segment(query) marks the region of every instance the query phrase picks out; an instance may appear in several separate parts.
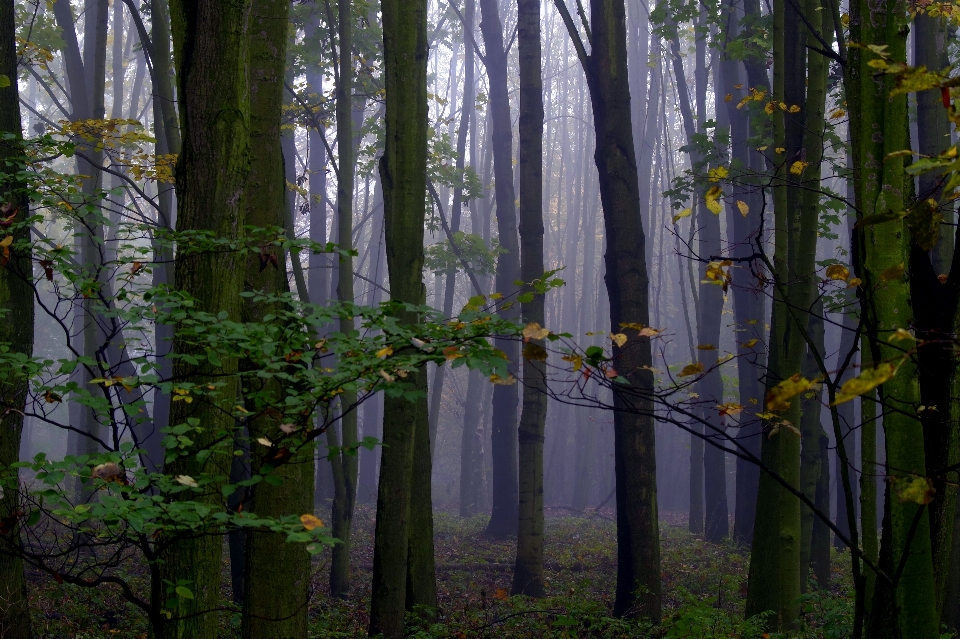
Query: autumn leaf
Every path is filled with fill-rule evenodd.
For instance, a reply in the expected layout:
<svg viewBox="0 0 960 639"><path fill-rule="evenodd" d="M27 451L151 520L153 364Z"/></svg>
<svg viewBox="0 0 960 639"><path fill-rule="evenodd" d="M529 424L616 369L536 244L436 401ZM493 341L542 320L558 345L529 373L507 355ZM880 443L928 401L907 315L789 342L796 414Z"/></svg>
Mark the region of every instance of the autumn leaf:
<svg viewBox="0 0 960 639"><path fill-rule="evenodd" d="M391 346L386 346L386 347L379 349L376 354L376 357L382 359L387 357L393 354L393 350Z"/></svg>
<svg viewBox="0 0 960 639"><path fill-rule="evenodd" d="M391 383L396 379L391 375L382 369L381 368L378 372L378 373L386 382Z"/></svg>
<svg viewBox="0 0 960 639"><path fill-rule="evenodd" d="M877 387L892 378L903 360L898 360L894 362L882 362L876 366L862 371L860 375L845 382L836 396L833 405L837 405L853 399Z"/></svg>
<svg viewBox="0 0 960 639"><path fill-rule="evenodd" d="M504 378L496 374L491 374L489 379L493 384L498 385L511 385L517 382L516 378L512 374Z"/></svg>
<svg viewBox="0 0 960 639"><path fill-rule="evenodd" d="M862 284L862 280L859 278L853 278L849 280L847 284L847 288L855 288L861 284Z"/></svg>
<svg viewBox="0 0 960 639"><path fill-rule="evenodd" d="M770 411L784 411L789 409L790 405L790 400L797 395L811 388L816 384L816 380L810 380L803 377L798 373L781 382L767 392L766 397L766 408Z"/></svg>
<svg viewBox="0 0 960 639"><path fill-rule="evenodd" d="M541 345L530 342L523 346L523 357L530 361L545 361L548 355L547 351Z"/></svg>
<svg viewBox="0 0 960 639"><path fill-rule="evenodd" d="M916 341L916 337L906 330L902 328L898 328L895 332L888 340L893 341L907 340Z"/></svg>
<svg viewBox="0 0 960 639"><path fill-rule="evenodd" d="M842 109L835 109L829 116L830 119L838 119L843 117L846 115L846 111Z"/></svg>
<svg viewBox="0 0 960 639"><path fill-rule="evenodd" d="M790 165L790 173L796 175L801 175L805 169L810 163L798 160Z"/></svg>
<svg viewBox="0 0 960 639"><path fill-rule="evenodd" d="M689 217L692 213L692 208L686 208L675 214L672 218L672 222L674 223L678 222L681 218Z"/></svg>
<svg viewBox="0 0 960 639"><path fill-rule="evenodd" d="M685 366L680 372L678 376L681 377L696 375L703 371L703 364L699 362L695 362Z"/></svg>
<svg viewBox="0 0 960 639"><path fill-rule="evenodd" d="M465 357L460 351L459 347L455 346L448 346L442 351L447 361L451 361L460 358Z"/></svg>
<svg viewBox="0 0 960 639"><path fill-rule="evenodd" d="M8 75L0 74L0 88L6 88L11 86L11 81Z"/></svg>
<svg viewBox="0 0 960 639"><path fill-rule="evenodd" d="M267 447L272 447L274 442L264 437L263 437L256 439L257 443Z"/></svg>
<svg viewBox="0 0 960 639"><path fill-rule="evenodd" d="M701 344L696 347L698 350L709 351L717 350L716 346L712 344Z"/></svg>
<svg viewBox="0 0 960 639"><path fill-rule="evenodd" d="M197 488L198 486L197 482L191 477L187 475L178 475L175 477L175 481L185 486L193 488Z"/></svg>
<svg viewBox="0 0 960 639"><path fill-rule="evenodd" d="M616 344L618 347L622 347L626 343L628 338L625 334L619 333L613 334L612 332L609 336L612 342Z"/></svg>
<svg viewBox="0 0 960 639"><path fill-rule="evenodd" d="M849 278L850 272L847 266L840 264L832 264L826 268L826 276L828 280L838 280L845 281Z"/></svg>
<svg viewBox="0 0 960 639"><path fill-rule="evenodd" d="M303 526L306 530L311 531L317 528L324 526L322 520L318 518L311 514L302 514L299 518Z"/></svg>
<svg viewBox="0 0 960 639"><path fill-rule="evenodd" d="M714 186L707 191L704 197L707 208L716 215L720 214L722 210L722 206L719 201L719 200L722 195L722 189L718 186Z"/></svg>
<svg viewBox="0 0 960 639"><path fill-rule="evenodd" d="M744 348L748 348L752 349L758 342L758 338L753 338L741 344Z"/></svg>
<svg viewBox="0 0 960 639"><path fill-rule="evenodd" d="M534 340L541 340L549 336L550 330L542 327L536 322L531 322L525 326L522 332L525 341Z"/></svg>
<svg viewBox="0 0 960 639"><path fill-rule="evenodd" d="M776 109L776 103L771 101L772 102L768 102L764 107L765 114L772 115Z"/></svg>
<svg viewBox="0 0 960 639"><path fill-rule="evenodd" d="M741 404L735 403L726 403L719 405L716 407L719 411L720 416L726 416L724 415L734 416L742 412L744 408Z"/></svg>
<svg viewBox="0 0 960 639"><path fill-rule="evenodd" d="M618 377L619 373L612 367L607 367L604 372L605 376L609 379L613 379Z"/></svg>
<svg viewBox="0 0 960 639"><path fill-rule="evenodd" d="M791 105L788 110L791 113L797 113L801 111L801 108L797 105Z"/></svg>
<svg viewBox="0 0 960 639"><path fill-rule="evenodd" d="M709 181L713 182L717 182L724 179L728 176L729 172L727 168L723 166L719 166L709 169L708 173L708 177Z"/></svg>
<svg viewBox="0 0 960 639"><path fill-rule="evenodd" d="M747 217L750 211L749 206L747 203L741 200L736 200L736 204L740 212L743 217Z"/></svg>
<svg viewBox="0 0 960 639"><path fill-rule="evenodd" d="M494 594L494 599L499 600L506 600L508 597L508 591L502 588L497 588Z"/></svg>
<svg viewBox="0 0 960 639"><path fill-rule="evenodd" d="M894 480L899 501L904 502L911 502L923 505L928 504L933 501L934 495L936 491L931 480L926 477L916 477L912 479L904 478L898 478Z"/></svg>
<svg viewBox="0 0 960 639"><path fill-rule="evenodd" d="M572 371L579 371L582 367L583 359L581 355L577 354L572 354L561 357L561 359L572 363Z"/></svg>

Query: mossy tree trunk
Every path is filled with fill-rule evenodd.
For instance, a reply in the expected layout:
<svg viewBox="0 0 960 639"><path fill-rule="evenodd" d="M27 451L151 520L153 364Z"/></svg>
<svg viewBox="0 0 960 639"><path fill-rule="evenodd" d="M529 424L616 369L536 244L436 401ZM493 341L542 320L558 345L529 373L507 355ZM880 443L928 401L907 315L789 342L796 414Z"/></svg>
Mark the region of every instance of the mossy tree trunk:
<svg viewBox="0 0 960 639"><path fill-rule="evenodd" d="M287 44L289 0L253 0L248 27L251 35L249 46L249 141L258 152L250 154L250 169L244 185L243 203L245 224L257 228L283 228L286 212L284 162L281 143L281 124ZM284 535L257 530L246 532L244 593L241 633L245 639L299 638L307 636L308 604L310 593L310 557L302 545L285 543ZM254 486L252 502L247 507L260 516L277 517L312 513L313 446L305 446L295 458L270 472L282 480L277 485L264 481ZM262 267L259 259L248 259L243 266L245 291L279 295L289 291L285 258L278 254L278 265ZM249 441L260 439L279 440L284 434L280 429L282 415L250 408L258 416L248 421ZM247 322L260 322L282 310L280 303L245 297L242 304L242 319ZM283 401L285 391L280 381L248 379L242 391L260 393L278 403ZM256 445L250 447L252 472L262 474L270 448ZM241 360L239 367L246 370L250 365Z"/></svg>
<svg viewBox="0 0 960 639"><path fill-rule="evenodd" d="M22 134L19 103L17 57L15 36L16 22L13 0L1 0L0 5L0 76L9 79L9 85L0 89L0 132L13 134L12 138L0 142L0 205L5 206L3 217L10 217L15 212L14 223L21 223L29 216L28 199L16 189L17 185L13 176L24 166L18 158L23 156L24 150L20 142ZM30 357L33 351L34 323L33 271L31 251L13 248L9 260L0 267L0 307L8 311L0 325L0 342L10 345L11 351ZM9 467L18 461L24 417L23 412L29 381L25 376L4 379L0 384L2 416L0 420L0 476L5 486L0 502L0 517L17 519L15 514L19 509L18 470ZM20 545L19 526L13 526L3 537L0 543L15 552L0 552L0 636L16 639L28 639L32 636L23 563L15 551ZM14 246L21 241L30 242L30 228L22 228L14 233Z"/></svg>
<svg viewBox="0 0 960 639"><path fill-rule="evenodd" d="M240 239L245 222L245 186L250 167L250 130L247 22L251 7L250 0L192 2L176 0L171 4L183 148L176 166L176 187L178 202L178 229L211 231L219 238ZM194 598L181 598L172 618L164 626L158 639L216 639L220 630L216 610L220 604L221 560L221 538L215 534L177 540L162 553L159 569L163 578L175 583L186 582ZM238 390L235 380L238 362L224 357L219 367L208 363L191 365L179 358L172 369L175 378L198 383L220 383L217 392L198 401L173 403L170 422L173 426L195 417L203 426L194 438L193 454L181 456L166 465L167 474L194 476L202 473L229 476L229 461L215 454L201 464L194 453L211 447L219 438L231 437L236 424L232 416ZM241 319L240 290L245 270L236 252L177 255L175 287L193 297L196 310L213 313L225 312L232 321ZM216 481L202 493L190 498L219 505L223 498ZM189 352L189 345L175 338L174 350L179 353Z"/></svg>
<svg viewBox="0 0 960 639"><path fill-rule="evenodd" d="M876 56L864 49L850 48L847 82L858 211L860 216L904 210L910 185L905 175L903 157L887 157L893 151L908 148L907 96L889 97L894 81L887 75L878 80L870 63ZM903 561L903 571L895 588L878 579L868 630L870 636L893 636L905 638L934 638L938 632L934 570L932 561L929 517L925 506L898 498L895 486L888 482L880 564L894 572ZM861 299L868 348L874 364L901 359L903 349L887 341L894 330L910 328L914 319L908 273L903 266L910 264L910 235L903 218L890 222L862 227L856 235L857 274L863 279ZM884 426L888 474L896 476L925 475L924 431L915 411L921 402L916 362L910 357L902 362L895 376L878 388L880 416ZM890 61L906 63L906 42L909 29L905 3L895 0L878 3L858 0L850 5L850 40L866 45L885 45Z"/></svg>
<svg viewBox="0 0 960 639"><path fill-rule="evenodd" d="M422 275L426 180L427 135L427 104L426 71L428 55L426 0L381 0L384 44L384 74L386 93L385 125L386 129L384 153L380 160L380 172L384 195L385 239L391 299L420 305L426 300ZM404 636L405 605L407 601L412 492L424 490L424 486L413 486L415 437L429 444L426 369L420 369L411 378L412 386L423 395L413 401L400 397L385 397L383 439L374 546L373 581L369 632L372 636L381 633L387 639L398 639ZM401 312L398 320L404 323L417 324L421 318L408 312Z"/></svg>

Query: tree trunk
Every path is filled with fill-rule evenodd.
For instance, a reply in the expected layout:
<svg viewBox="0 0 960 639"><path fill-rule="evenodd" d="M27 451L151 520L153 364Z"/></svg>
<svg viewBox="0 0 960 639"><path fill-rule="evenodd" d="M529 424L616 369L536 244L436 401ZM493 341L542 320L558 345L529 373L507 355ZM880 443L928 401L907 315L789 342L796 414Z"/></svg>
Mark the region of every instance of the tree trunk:
<svg viewBox="0 0 960 639"><path fill-rule="evenodd" d="M520 72L519 157L521 269L520 279L528 283L541 278L544 273L544 229L542 203L542 167L544 115L540 29L541 0L518 0L518 39ZM540 597L544 596L543 548L544 543L543 486L543 452L544 430L547 412L544 341L540 339L530 339L524 348L523 375L523 400L519 428L519 505L516 562L511 593ZM545 322L544 297L528 286L525 292L533 297L521 304L522 321L526 324L535 323L542 326Z"/></svg>
<svg viewBox="0 0 960 639"><path fill-rule="evenodd" d="M504 295L504 301L498 308L498 315L507 320L518 320L520 308L511 297L517 288L514 282L520 278L520 254L516 230L517 226L513 166L512 131L508 89L507 55L497 0L479 0L481 15L480 27L485 47L485 65L489 82L490 125L489 129L494 163L497 229L501 248L506 251L498 256L495 280L495 291ZM497 539L515 534L517 530L518 486L517 463L517 421L518 387L514 385L496 385L493 392L492 474L493 502L490 521L485 533ZM514 340L496 339L495 346L507 354L511 369L517 370L520 362L518 345Z"/></svg>
<svg viewBox="0 0 960 639"><path fill-rule="evenodd" d="M379 164L384 195L385 234L391 299L422 305L426 299L422 276L423 255L424 199L426 188L427 116L426 69L428 54L426 0L407 1L381 0L384 40L384 75L386 87L385 149ZM374 561L370 624L370 635L382 633L386 639L403 638L412 512L412 492L424 489L421 485L413 486L415 439L419 430L429 449L426 370L421 368L410 380L423 397L412 402L404 398L385 397L382 455L374 546ZM398 319L405 324L417 324L421 319L407 312L401 312Z"/></svg>
<svg viewBox="0 0 960 639"><path fill-rule="evenodd" d="M908 186L902 157L887 157L890 152L908 147L906 95L889 98L894 79L886 77L878 83L869 64L875 57L865 50L850 48L847 80L851 122L858 217L891 210L903 211ZM937 637L935 574L931 555L930 522L925 508L916 502L899 500L894 487L888 482L881 561L894 570L905 559L898 585L893 592L878 580L869 630L870 635L888 633L905 638ZM910 235L902 218L885 224L862 227L856 234L857 273L863 280L861 303L872 362L898 361L902 349L886 341L895 329L910 327L913 319L908 278L883 276L890 269L900 270L909 262ZM909 357L901 364L895 376L879 387L879 408L884 427L888 473L925 475L924 430L914 409L921 404L917 367ZM907 15L902 4L891 0L880 5L858 0L850 7L851 40L865 45L884 44L891 61L906 62Z"/></svg>
<svg viewBox="0 0 960 639"><path fill-rule="evenodd" d="M23 146L19 103L15 11L13 0L1 0L0 5L0 75L10 79L10 85L0 90L0 131L13 137L0 142L0 170L4 178L0 201L11 206L14 226L3 235L14 234L14 246L23 241L30 245L29 225L19 226L30 216L28 197L16 191L16 182L8 179L22 169ZM0 307L10 311L0 326L0 342L9 344L11 353L21 353L27 357L33 355L34 323L33 268L31 251L12 248L10 259L0 269ZM3 399L3 414L0 418L0 481L4 482L0 501L0 517L18 521L19 471L9 467L19 461L20 443L24 418L23 412L29 388L29 379L24 375L0 381L0 395ZM32 635L23 562L17 552L20 542L18 525L2 538L2 546L13 548L0 554L0 636L16 639L30 639Z"/></svg>
<svg viewBox="0 0 960 639"><path fill-rule="evenodd" d="M206 230L223 239L238 240L245 223L243 195L250 164L247 18L251 2L244 1L226 5L211 1L195 3L178 0L173 4L173 29L178 62L179 100L184 143L176 170L179 230ZM161 576L175 583L188 582L194 599L181 598L173 618L164 624L158 639L216 639L219 631L218 615L213 611L220 605L221 539L216 534L178 540L162 553ZM214 314L225 311L233 321L240 321L242 276L244 272L237 252L178 255L175 288L195 298L195 309ZM219 393L200 402L177 402L171 406L171 423L178 424L195 417L205 428L194 437L194 452L212 447L220 432L234 430L233 408L237 395L237 360L224 358L220 366L189 364L180 358L174 362L173 377L203 384L212 379L221 384ZM217 468L222 459L214 454L203 467L194 455L185 455L166 465L167 474L193 476L202 472L229 475L229 466ZM218 485L211 485L209 494L190 496L195 500L223 503ZM175 341L176 352L189 352L188 344Z"/></svg>
<svg viewBox="0 0 960 639"><path fill-rule="evenodd" d="M556 0L587 76L593 108L596 137L595 154L603 212L606 247L604 258L611 331L619 333L627 323L649 324L648 286L636 159L634 152L627 61L624 4L602 0L591 0L591 52L588 56L563 0ZM651 345L647 337L631 337L623 347L614 345L613 355L619 374L629 382L613 389L618 555L617 584L614 614L643 617L656 625L661 618L661 592L656 480L656 453L652 395L653 386Z"/></svg>

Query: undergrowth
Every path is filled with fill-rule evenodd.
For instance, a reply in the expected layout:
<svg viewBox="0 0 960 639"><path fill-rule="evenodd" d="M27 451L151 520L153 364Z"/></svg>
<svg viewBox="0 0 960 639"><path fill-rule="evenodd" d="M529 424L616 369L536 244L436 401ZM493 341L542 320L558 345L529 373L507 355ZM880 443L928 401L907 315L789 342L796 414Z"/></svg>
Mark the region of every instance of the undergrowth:
<svg viewBox="0 0 960 639"><path fill-rule="evenodd" d="M437 513L435 523L437 579L440 608L436 616L410 614L408 636L412 639L544 638L548 639L662 637L669 639L752 638L776 639L787 635L764 635L760 619L743 619L749 552L730 543L715 545L698 540L668 516L661 527L661 558L663 582L663 618L660 625L611 617L616 575L616 529L609 516L599 514L591 518L557 517L546 520L546 598L510 597L514 542L483 537L484 518L462 519L447 513ZM29 574L31 604L37 638L146 638L146 625L136 609L123 601L115 588L84 589L60 583L45 575ZM331 599L327 593L327 565L322 558L314 565L310 626L311 638L353 639L367 636L372 556L373 512L363 507L357 512L354 553L353 592L346 600ZM832 639L851 635L852 603L848 553L834 553L832 581L829 590L811 590L802 598L803 620L791 637ZM239 637L239 611L221 614L221 638ZM225 560L222 595L225 610L232 607L228 565ZM133 565L127 575L135 581L146 577Z"/></svg>

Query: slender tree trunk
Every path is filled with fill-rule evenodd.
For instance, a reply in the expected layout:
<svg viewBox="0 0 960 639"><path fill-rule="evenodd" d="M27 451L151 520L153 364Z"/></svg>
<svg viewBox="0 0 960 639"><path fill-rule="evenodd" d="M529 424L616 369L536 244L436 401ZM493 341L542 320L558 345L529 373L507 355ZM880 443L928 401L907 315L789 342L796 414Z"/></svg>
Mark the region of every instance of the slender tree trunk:
<svg viewBox="0 0 960 639"><path fill-rule="evenodd" d="M385 148L380 167L384 196L385 232L391 299L420 305L426 301L422 276L423 255L424 199L426 188L427 120L426 69L428 54L426 0L407 1L381 0L384 41L384 74L386 87ZM412 402L404 398L385 397L382 457L374 548L373 590L371 604L370 635L382 633L386 639L399 639L404 636L405 604L407 600L412 504L412 493L425 487L414 484L415 438L426 441L429 454L428 416L425 395L427 385L425 369L420 369L410 380L424 396ZM401 312L398 320L407 324L417 324L421 319L407 312Z"/></svg>
<svg viewBox="0 0 960 639"><path fill-rule="evenodd" d="M823 431L820 421L823 390L806 393L801 402L801 419L800 426L802 447L801 452L800 487L803 493L816 504L818 492L821 488L821 466L830 464L821 455L820 441ZM802 505L801 512L800 571L802 593L807 590L810 570L814 562L814 544L813 539L816 516L810 508ZM806 330L821 360L825 357L823 306L822 301L817 301L809 317ZM808 344L800 373L807 379L814 379L821 374L816 359Z"/></svg>
<svg viewBox="0 0 960 639"><path fill-rule="evenodd" d="M0 170L4 178L0 193L0 202L11 207L5 213L18 226L30 217L28 197L16 190L16 182L8 179L22 167L23 146L19 104L15 9L13 0L1 0L0 5L0 75L10 79L10 85L0 90L0 131L12 137L0 142ZM33 353L34 325L33 268L31 250L15 248L21 242L30 243L29 225L7 229L3 235L13 234L14 240L10 258L0 269L0 306L9 312L0 328L0 342L8 344L12 353L21 353L29 358ZM3 380L0 384L3 411L0 420L0 481L4 482L0 501L0 517L18 521L19 499L19 470L9 467L18 461L24 418L23 412L29 388L29 378L24 376ZM33 636L29 611L23 562L17 552L20 546L19 526L15 525L0 541L5 550L0 556L0 636L16 639L29 639Z"/></svg>
<svg viewBox="0 0 960 639"><path fill-rule="evenodd" d="M557 1L568 31L575 44L588 81L593 108L596 137L596 161L604 220L606 247L604 259L611 331L620 333L623 324L649 324L648 283L636 160L634 149L627 62L625 17L623 3L591 0L591 52L588 56L564 3ZM628 380L628 384L613 389L618 558L615 615L641 616L656 624L660 620L661 596L656 477L656 452L652 397L653 381L651 370L652 356L649 338L631 336L623 347L614 345L613 355L619 374Z"/></svg>
<svg viewBox="0 0 960 639"><path fill-rule="evenodd" d="M518 0L518 40L520 67L519 159L521 264L520 279L529 283L543 276L544 268L542 185L543 124L544 120L540 22L541 0ZM523 377L523 401L519 427L519 505L517 550L512 592L537 597L544 596L543 550L544 546L543 483L543 446L547 407L544 340L532 338L524 346ZM527 287L527 293L532 294L532 300L523 302L521 311L524 324L545 324L544 296Z"/></svg>
<svg viewBox="0 0 960 639"><path fill-rule="evenodd" d="M520 253L516 231L517 225L513 169L512 128L507 81L507 55L497 0L479 0L481 15L480 27L485 47L485 66L489 82L490 135L494 164L497 226L500 246L505 250L497 259L495 290L506 297L497 312L503 319L519 320L519 307L510 296L517 288L514 282L520 278ZM518 387L514 385L496 385L493 392L493 410L492 457L493 503L490 522L485 530L488 535L497 538L513 535L517 532L518 482L516 454ZM510 367L516 371L520 362L518 345L514 340L498 339L495 345L507 354Z"/></svg>

